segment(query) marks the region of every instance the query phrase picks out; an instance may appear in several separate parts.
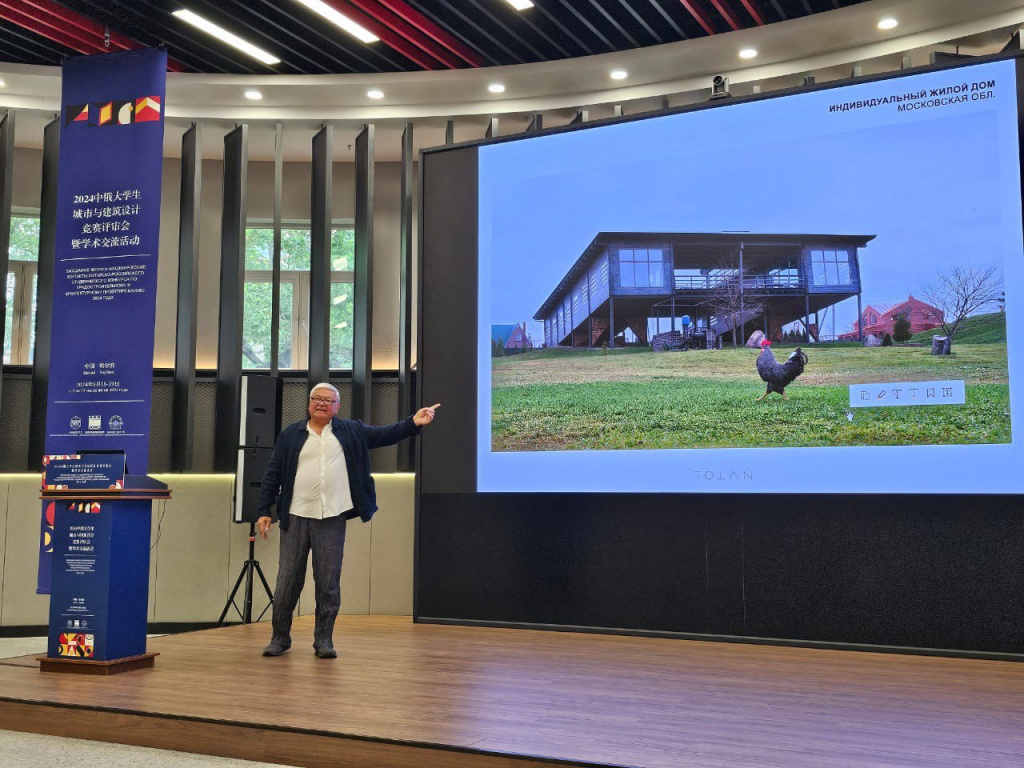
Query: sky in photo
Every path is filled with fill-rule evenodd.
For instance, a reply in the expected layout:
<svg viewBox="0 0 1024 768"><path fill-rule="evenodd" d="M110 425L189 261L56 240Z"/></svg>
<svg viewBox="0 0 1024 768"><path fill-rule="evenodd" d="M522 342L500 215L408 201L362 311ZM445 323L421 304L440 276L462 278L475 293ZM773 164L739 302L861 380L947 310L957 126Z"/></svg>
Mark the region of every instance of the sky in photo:
<svg viewBox="0 0 1024 768"><path fill-rule="evenodd" d="M904 92L894 80L742 104L482 147L480 151L481 258L490 260L490 285L481 285L481 294L489 293L489 323L526 322L536 343L543 340L542 325L532 318L588 244L600 231L802 233L876 236L860 253L864 305L888 306L920 293L939 271L964 262L1001 266L1008 255L1020 259L1019 194L1017 162L1005 162L1008 147L1016 154L1016 135L1009 136L999 111L1015 104L1012 78L1006 77L993 88L994 98L904 112L893 104L830 113L829 105ZM837 306L835 328L841 334L856 320L856 298ZM964 82L964 74L954 71L919 78L934 88ZM1017 226L1015 238L1007 236L1007 228ZM831 315L822 331L832 333Z"/></svg>

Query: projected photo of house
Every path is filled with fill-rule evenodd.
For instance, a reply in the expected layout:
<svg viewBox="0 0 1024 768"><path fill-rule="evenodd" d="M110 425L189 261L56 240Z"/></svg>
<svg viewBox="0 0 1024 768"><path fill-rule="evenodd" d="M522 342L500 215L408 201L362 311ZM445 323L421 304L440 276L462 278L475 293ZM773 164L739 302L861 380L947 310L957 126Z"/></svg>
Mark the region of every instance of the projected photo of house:
<svg viewBox="0 0 1024 768"><path fill-rule="evenodd" d="M558 282L506 288L521 297L513 312L526 314L528 296L549 292L542 304L533 310L533 324L492 325L491 450L497 452L699 448L925 445L1011 442L1005 314L999 300L1002 283L997 267L938 265L914 251L904 251L901 263L876 264L872 257L888 240L875 234L821 233L600 231L582 251L567 257ZM908 402L912 394L934 390L916 383L952 381L964 390L964 399L946 404ZM851 405L851 387L868 384L877 395L904 398L897 408ZM968 288L983 300L953 323L950 285ZM935 355L934 335L951 332L956 338L954 355ZM909 294L916 282L932 303ZM908 299L886 305L882 300L902 293Z"/></svg>
<svg viewBox="0 0 1024 768"><path fill-rule="evenodd" d="M533 317L542 324L546 347L616 347L616 337L624 338L626 329L639 344L648 344L663 326L685 333L690 342L712 347L720 340L745 342L746 332L760 329L768 339L782 341L783 327L800 320L811 340L819 340L816 318L833 305L853 297L860 301L861 287L858 254L875 235L601 232L588 245Z"/></svg>

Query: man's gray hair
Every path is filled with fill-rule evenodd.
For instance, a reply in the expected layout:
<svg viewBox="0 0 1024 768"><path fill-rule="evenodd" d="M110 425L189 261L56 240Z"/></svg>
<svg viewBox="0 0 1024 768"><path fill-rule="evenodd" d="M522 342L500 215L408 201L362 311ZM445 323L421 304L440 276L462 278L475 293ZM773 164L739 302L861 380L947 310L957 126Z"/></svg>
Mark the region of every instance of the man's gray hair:
<svg viewBox="0 0 1024 768"><path fill-rule="evenodd" d="M336 400L340 403L340 392L336 387L329 383L325 382L315 384L310 391L310 398L319 389L330 389L335 395Z"/></svg>

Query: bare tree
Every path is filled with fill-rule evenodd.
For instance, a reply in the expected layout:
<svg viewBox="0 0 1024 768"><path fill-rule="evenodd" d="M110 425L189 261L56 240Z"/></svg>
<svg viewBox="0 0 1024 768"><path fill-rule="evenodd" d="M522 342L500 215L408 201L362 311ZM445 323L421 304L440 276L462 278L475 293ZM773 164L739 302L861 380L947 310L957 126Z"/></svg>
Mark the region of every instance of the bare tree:
<svg viewBox="0 0 1024 768"><path fill-rule="evenodd" d="M741 288L743 276L734 263L726 261L721 263L714 269L710 270L707 277L710 296L701 303L731 332L733 349L737 348L737 336L747 319L752 319L764 312L764 304L760 299L744 294Z"/></svg>
<svg viewBox="0 0 1024 768"><path fill-rule="evenodd" d="M959 265L938 274L934 280L923 288L922 295L925 301L937 310L930 312L932 320L940 325L951 346L953 340L967 318L985 309L998 306L1003 293L1003 283L997 266Z"/></svg>

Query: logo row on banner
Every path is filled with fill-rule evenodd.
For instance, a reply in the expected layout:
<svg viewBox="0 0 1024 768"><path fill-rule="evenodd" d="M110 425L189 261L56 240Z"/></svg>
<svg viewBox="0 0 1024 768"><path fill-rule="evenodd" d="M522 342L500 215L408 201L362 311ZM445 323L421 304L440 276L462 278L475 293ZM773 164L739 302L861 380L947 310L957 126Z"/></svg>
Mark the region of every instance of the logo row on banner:
<svg viewBox="0 0 1024 768"><path fill-rule="evenodd" d="M161 116L161 96L145 96L133 99L109 101L101 103L90 103L68 106L65 110L65 126L82 123L92 126L129 125L138 123L159 121Z"/></svg>

